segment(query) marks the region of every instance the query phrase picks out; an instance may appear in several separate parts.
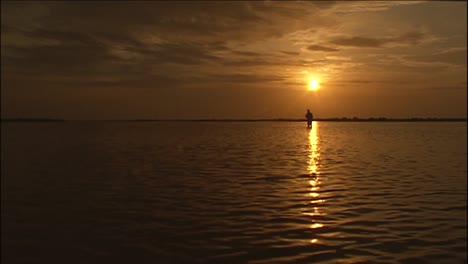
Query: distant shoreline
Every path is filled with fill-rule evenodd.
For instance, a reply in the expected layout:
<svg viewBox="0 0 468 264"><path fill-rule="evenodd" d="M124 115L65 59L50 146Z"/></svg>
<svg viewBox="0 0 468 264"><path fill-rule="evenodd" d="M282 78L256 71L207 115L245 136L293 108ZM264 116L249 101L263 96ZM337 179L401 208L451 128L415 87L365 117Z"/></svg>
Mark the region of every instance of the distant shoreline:
<svg viewBox="0 0 468 264"><path fill-rule="evenodd" d="M63 122L67 120L62 119L58 119L40 118L6 118L0 120L2 122Z"/></svg>
<svg viewBox="0 0 468 264"><path fill-rule="evenodd" d="M289 119L285 118L271 119L148 119L110 120L69 120L61 119L39 118L6 118L0 120L2 122L78 122L82 121L99 122L305 122L305 119ZM468 118L318 118L313 121L326 122L466 122Z"/></svg>

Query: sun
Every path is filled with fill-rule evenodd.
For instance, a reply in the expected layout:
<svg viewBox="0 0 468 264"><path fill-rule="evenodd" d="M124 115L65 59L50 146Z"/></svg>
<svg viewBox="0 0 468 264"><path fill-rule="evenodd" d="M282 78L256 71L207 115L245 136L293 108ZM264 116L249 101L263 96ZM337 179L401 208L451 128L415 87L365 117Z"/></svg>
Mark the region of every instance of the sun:
<svg viewBox="0 0 468 264"><path fill-rule="evenodd" d="M319 81L319 80L314 78L310 78L309 81L309 87L308 85L309 90L310 90L314 91L319 89L320 88Z"/></svg>

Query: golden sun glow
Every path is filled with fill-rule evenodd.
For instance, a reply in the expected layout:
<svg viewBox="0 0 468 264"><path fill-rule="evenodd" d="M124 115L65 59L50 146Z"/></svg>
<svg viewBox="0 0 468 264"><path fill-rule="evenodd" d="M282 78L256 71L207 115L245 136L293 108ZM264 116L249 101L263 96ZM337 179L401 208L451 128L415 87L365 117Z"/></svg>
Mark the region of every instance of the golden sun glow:
<svg viewBox="0 0 468 264"><path fill-rule="evenodd" d="M320 88L320 84L318 79L314 78L310 78L309 81L308 89L314 91L319 89Z"/></svg>

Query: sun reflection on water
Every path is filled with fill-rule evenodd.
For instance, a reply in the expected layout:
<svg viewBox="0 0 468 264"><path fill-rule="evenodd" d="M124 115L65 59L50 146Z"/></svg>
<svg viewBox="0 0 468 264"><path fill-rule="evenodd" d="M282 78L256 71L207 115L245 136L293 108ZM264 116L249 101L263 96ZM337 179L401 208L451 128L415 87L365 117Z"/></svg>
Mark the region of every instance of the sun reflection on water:
<svg viewBox="0 0 468 264"><path fill-rule="evenodd" d="M311 180L308 181L310 188L308 195L311 198L310 203L312 206L312 212L308 212L306 215L312 216L312 222L309 226L309 228L314 229L321 228L325 225L316 221L317 216L322 215L317 204L326 202L325 200L320 198L320 173L319 169L320 153L318 133L319 125L315 120L312 125L312 129L310 129L308 137L309 142L308 163L307 170ZM312 243L316 243L317 239L314 238Z"/></svg>
<svg viewBox="0 0 468 264"><path fill-rule="evenodd" d="M316 180L319 173L318 167L318 163L320 156L318 142L319 144L318 135L318 124L315 120L314 122L313 120L312 127L309 131L308 140L309 138L309 152L308 156L309 158L308 167L307 169L310 176L314 177L315 181ZM311 183L311 184L314 188L316 186Z"/></svg>

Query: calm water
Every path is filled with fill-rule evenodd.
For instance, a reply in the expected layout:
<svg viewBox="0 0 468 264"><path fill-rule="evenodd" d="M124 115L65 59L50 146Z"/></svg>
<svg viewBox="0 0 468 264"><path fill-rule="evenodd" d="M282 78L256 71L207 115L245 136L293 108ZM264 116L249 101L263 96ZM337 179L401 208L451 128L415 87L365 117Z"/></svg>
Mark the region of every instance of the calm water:
<svg viewBox="0 0 468 264"><path fill-rule="evenodd" d="M269 122L239 123L196 123L67 122L63 123L1 123L1 263L316 263L465 263L467 259L467 123L373 123L315 122L311 131L305 128L305 123Z"/></svg>

